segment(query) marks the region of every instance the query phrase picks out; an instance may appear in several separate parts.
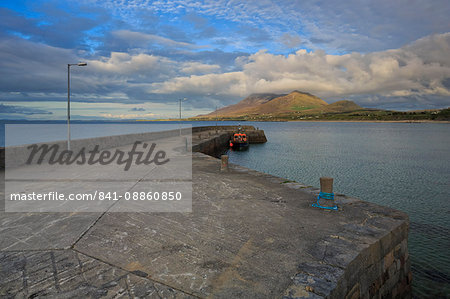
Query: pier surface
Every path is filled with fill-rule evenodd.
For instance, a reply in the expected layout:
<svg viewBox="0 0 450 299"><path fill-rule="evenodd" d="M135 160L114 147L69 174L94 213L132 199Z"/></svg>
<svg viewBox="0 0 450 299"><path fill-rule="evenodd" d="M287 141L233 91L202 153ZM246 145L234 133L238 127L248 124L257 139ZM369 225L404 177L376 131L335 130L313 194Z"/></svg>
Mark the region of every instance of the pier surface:
<svg viewBox="0 0 450 299"><path fill-rule="evenodd" d="M341 195L336 196L340 211L327 211L311 207L318 190L314 188L235 165L230 165L230 171L220 171L220 160L195 151L192 155L193 204L191 213L0 213L0 297L12 298L37 297L69 298L92 297L191 298L348 298L387 296L410 296L410 273L407 249L408 216L401 212ZM214 150L229 137L225 133L205 130L194 132L192 139L192 148L205 152Z"/></svg>

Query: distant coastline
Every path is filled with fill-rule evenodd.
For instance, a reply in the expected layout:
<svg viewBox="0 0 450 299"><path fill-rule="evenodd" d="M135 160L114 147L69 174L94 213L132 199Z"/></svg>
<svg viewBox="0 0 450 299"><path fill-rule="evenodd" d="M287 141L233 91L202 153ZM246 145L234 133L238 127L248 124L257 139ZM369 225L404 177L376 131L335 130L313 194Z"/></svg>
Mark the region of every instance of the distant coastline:
<svg viewBox="0 0 450 299"><path fill-rule="evenodd" d="M360 122L379 123L450 123L450 121L448 120L293 120L290 122Z"/></svg>
<svg viewBox="0 0 450 299"><path fill-rule="evenodd" d="M288 94L254 94L250 95L236 104L224 107L205 115L200 115L186 119L192 121L200 120L255 121L328 121L361 122L431 122L442 121L446 122L450 121L450 108L418 110L406 111L387 110L372 108L364 108L353 102L348 100L342 100L329 104L318 97L306 92L295 90Z"/></svg>
<svg viewBox="0 0 450 299"><path fill-rule="evenodd" d="M297 120L264 120L242 119L217 119L218 122L227 121L231 121L250 122L254 121L259 122L357 122L378 123L443 123L450 124L450 120L323 120L319 119ZM183 119L167 119L145 120L137 120L135 121L152 122L177 121L207 122L216 121L215 119L199 119L185 118Z"/></svg>

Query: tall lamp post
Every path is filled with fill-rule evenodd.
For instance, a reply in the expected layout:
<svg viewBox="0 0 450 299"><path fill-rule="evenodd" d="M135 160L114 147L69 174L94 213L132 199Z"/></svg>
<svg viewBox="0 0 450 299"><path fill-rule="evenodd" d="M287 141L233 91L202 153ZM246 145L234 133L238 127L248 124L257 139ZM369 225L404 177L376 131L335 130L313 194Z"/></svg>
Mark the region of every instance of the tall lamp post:
<svg viewBox="0 0 450 299"><path fill-rule="evenodd" d="M67 96L68 100L67 103L67 132L68 136L67 143L67 149L70 150L70 143L71 139L70 130L70 66L87 66L87 63L81 62L79 63L73 64L69 64L67 65L68 85Z"/></svg>
<svg viewBox="0 0 450 299"><path fill-rule="evenodd" d="M188 99L186 98L182 98L184 99L179 99L179 122L180 136L182 135L181 126L181 120L182 116L181 111L182 101L186 101Z"/></svg>

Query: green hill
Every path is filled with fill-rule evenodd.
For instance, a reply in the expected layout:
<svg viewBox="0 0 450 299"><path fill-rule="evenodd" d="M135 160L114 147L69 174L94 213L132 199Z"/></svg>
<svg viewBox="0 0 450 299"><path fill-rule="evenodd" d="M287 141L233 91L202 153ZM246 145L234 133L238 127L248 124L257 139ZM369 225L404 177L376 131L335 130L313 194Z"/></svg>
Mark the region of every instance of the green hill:
<svg viewBox="0 0 450 299"><path fill-rule="evenodd" d="M279 97L281 95L267 93L265 94L253 94L247 97L238 103L236 104L224 107L216 111L203 116L205 117L216 116L216 112L218 116L236 116L248 114L251 111L256 107L263 104L268 102L275 98Z"/></svg>
<svg viewBox="0 0 450 299"><path fill-rule="evenodd" d="M351 101L346 100L342 100L319 108L307 110L308 114L315 113L341 113L355 111L363 110L364 108Z"/></svg>
<svg viewBox="0 0 450 299"><path fill-rule="evenodd" d="M294 91L288 94L281 95L266 93L268 94L253 94L236 104L225 107L206 115L202 115L195 117L208 119L213 118L229 118L256 117L264 115L279 116L293 113L296 114L305 114L329 112L342 112L358 110L363 108L350 101L342 101L331 104L328 104L320 98L308 93L298 91Z"/></svg>
<svg viewBox="0 0 450 299"><path fill-rule="evenodd" d="M443 109L412 111L404 112L364 108L351 101L343 100L330 104L315 96L306 92L294 91L288 94L284 94L280 95L268 93L262 94L252 94L236 104L225 107L206 115L200 115L190 120L210 120L214 119L227 120L281 121L298 120L356 120L379 121L419 121L432 120L449 121L449 109Z"/></svg>
<svg viewBox="0 0 450 299"><path fill-rule="evenodd" d="M275 115L312 109L328 105L326 102L315 96L310 94L297 91L294 91L286 95L268 94L253 94L236 104L225 107L206 115L197 116L197 118L215 118L216 116L220 118L241 117L252 115L261 115L268 114Z"/></svg>
<svg viewBox="0 0 450 299"><path fill-rule="evenodd" d="M294 91L289 94L284 96L280 96L273 99L265 103L255 107L251 114L277 114L293 112L300 111L305 111L311 109L317 108L328 105L325 101L315 96L308 93L303 93L298 91Z"/></svg>

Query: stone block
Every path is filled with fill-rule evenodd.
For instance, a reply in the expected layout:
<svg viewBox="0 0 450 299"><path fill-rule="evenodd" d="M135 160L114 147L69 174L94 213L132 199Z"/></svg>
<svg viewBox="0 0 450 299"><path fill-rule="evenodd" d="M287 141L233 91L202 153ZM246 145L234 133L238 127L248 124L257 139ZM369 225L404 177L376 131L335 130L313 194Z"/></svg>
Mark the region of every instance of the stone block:
<svg viewBox="0 0 450 299"><path fill-rule="evenodd" d="M369 246L367 250L368 251L367 254L368 258L367 259L367 263L366 267L367 267L376 263L380 265L380 261L384 256L381 255L381 244L379 240Z"/></svg>
<svg viewBox="0 0 450 299"><path fill-rule="evenodd" d="M389 299L390 298L392 294L391 293L394 288L398 286L399 282L400 275L399 272L395 272L395 265L391 265L391 267L386 271L389 273L388 277L389 277L384 283L380 289L380 293L382 297L386 295Z"/></svg>
<svg viewBox="0 0 450 299"><path fill-rule="evenodd" d="M407 239L403 239L400 244L397 244L394 251L394 257L398 259L402 256L404 256L407 252Z"/></svg>
<svg viewBox="0 0 450 299"><path fill-rule="evenodd" d="M299 273L293 278L295 288L293 289L298 289L299 286L304 289L308 292L312 292L317 295L326 297L330 294L332 290L336 287L336 283L332 281L329 281L321 277L317 277L313 276L303 273Z"/></svg>
<svg viewBox="0 0 450 299"><path fill-rule="evenodd" d="M398 294L401 296L403 296L401 295L408 292L408 286L407 279L406 277L404 278L400 281L398 283L398 287L397 285L398 290Z"/></svg>
<svg viewBox="0 0 450 299"><path fill-rule="evenodd" d="M395 259L395 260L394 262L396 267L396 271L400 271L401 267L401 263L400 259Z"/></svg>
<svg viewBox="0 0 450 299"><path fill-rule="evenodd" d="M369 290L368 288L369 298L374 298L375 296L379 291L382 282L380 277L376 279L369 288Z"/></svg>
<svg viewBox="0 0 450 299"><path fill-rule="evenodd" d="M383 271L385 271L391 266L394 261L394 251L390 251L383 259Z"/></svg>
<svg viewBox="0 0 450 299"><path fill-rule="evenodd" d="M372 221L374 225L382 227L395 226L395 227L390 233L386 235L380 240L381 244L381 250L383 255L385 255L391 251L394 250L397 245L402 243L403 241L407 239L408 235L408 223L405 221L401 222L401 221L389 218L373 217L378 219Z"/></svg>
<svg viewBox="0 0 450 299"><path fill-rule="evenodd" d="M357 299L361 297L360 294L360 284L358 283L357 282L347 294L345 298L346 299Z"/></svg>
<svg viewBox="0 0 450 299"><path fill-rule="evenodd" d="M344 273L344 272L345 271L338 267L334 267L330 265L321 263L304 262L306 263L302 263L298 266L298 270L309 275L323 278L328 281L336 283L341 277Z"/></svg>
<svg viewBox="0 0 450 299"><path fill-rule="evenodd" d="M389 277L390 281L393 277L399 276L399 274L396 270L396 264L394 263L392 263L388 269Z"/></svg>
<svg viewBox="0 0 450 299"><path fill-rule="evenodd" d="M346 295L348 291L348 281L344 278L346 277L342 277L338 282L334 290L331 292L330 297L331 298L344 298Z"/></svg>
<svg viewBox="0 0 450 299"><path fill-rule="evenodd" d="M381 278L382 280L382 285L384 285L389 278L389 274L387 270L385 271L384 272Z"/></svg>
<svg viewBox="0 0 450 299"><path fill-rule="evenodd" d="M392 235L390 231L389 233L384 236L380 239L380 253L383 258L386 254L388 254L392 249L392 245L391 247L392 241Z"/></svg>
<svg viewBox="0 0 450 299"><path fill-rule="evenodd" d="M404 272L404 273L408 273L411 272L411 262L409 258L408 257L405 261L405 264L403 268L402 266L402 268Z"/></svg>
<svg viewBox="0 0 450 299"><path fill-rule="evenodd" d="M380 262L378 262L365 269L361 275L359 277L360 285L361 289L361 293L365 293L369 291L370 291L370 289L375 289L376 292L382 284L381 277L383 273L382 268L382 266ZM374 294L373 290L372 291Z"/></svg>

